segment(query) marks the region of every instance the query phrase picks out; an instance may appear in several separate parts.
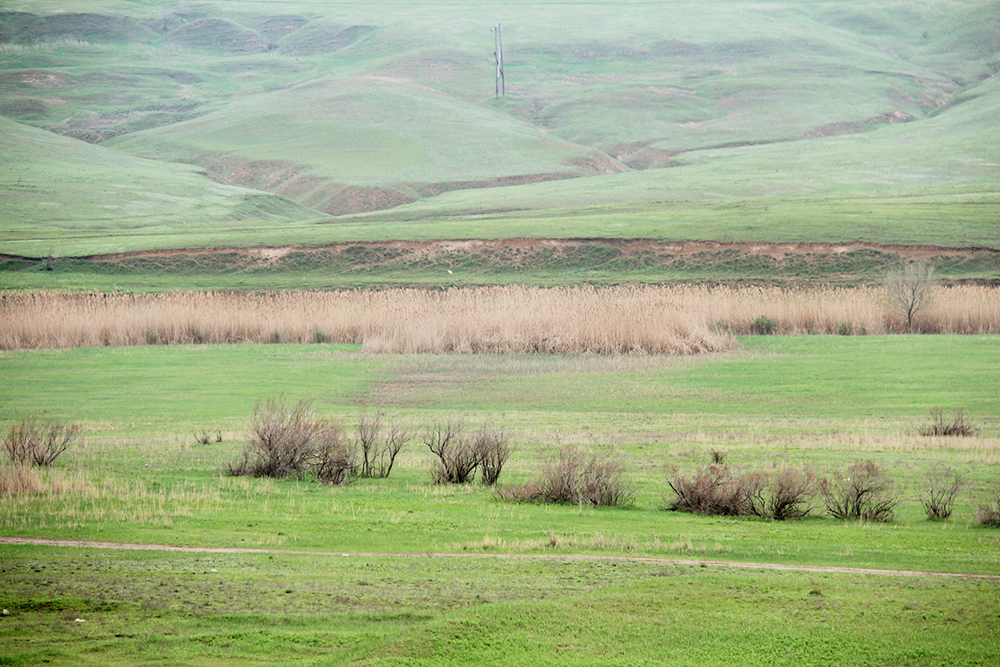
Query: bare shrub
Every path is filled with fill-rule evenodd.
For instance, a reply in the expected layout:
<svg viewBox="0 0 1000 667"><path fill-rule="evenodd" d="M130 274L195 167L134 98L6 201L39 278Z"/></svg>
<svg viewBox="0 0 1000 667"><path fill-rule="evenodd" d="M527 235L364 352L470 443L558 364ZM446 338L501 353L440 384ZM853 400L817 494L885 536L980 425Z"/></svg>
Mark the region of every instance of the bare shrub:
<svg viewBox="0 0 1000 667"><path fill-rule="evenodd" d="M462 484L471 481L482 460L482 453L477 449L475 441L466 436L463 422L455 417L442 421L437 421L426 430L424 437L424 443L438 458L432 471L434 484Z"/></svg>
<svg viewBox="0 0 1000 667"><path fill-rule="evenodd" d="M3 451L10 461L18 465L49 466L67 450L79 432L78 425L69 425L56 421L51 421L41 424L35 419L25 419L12 425L3 441Z"/></svg>
<svg viewBox="0 0 1000 667"><path fill-rule="evenodd" d="M252 417L250 438L244 451L242 462L226 469L232 474L279 478L290 477L302 477L308 471L314 448L314 440L325 424L314 419L310 401L302 399L295 406L289 407L285 398L267 400L257 404Z"/></svg>
<svg viewBox="0 0 1000 667"><path fill-rule="evenodd" d="M582 502L597 506L607 506L614 507L630 505L634 503L634 490L629 482L625 479L623 462L620 455L615 449L605 455L592 454L583 469L580 481L580 488L579 495Z"/></svg>
<svg viewBox="0 0 1000 667"><path fill-rule="evenodd" d="M667 483L675 497L667 503L665 508L672 511L680 511L702 515L733 516L763 514L763 501L760 496L763 486L767 483L756 476L736 475L729 465L712 464L704 466L691 477L682 476L675 469L668 477Z"/></svg>
<svg viewBox="0 0 1000 667"><path fill-rule="evenodd" d="M358 466L355 445L344 438L342 427L338 424L316 418L311 409L311 402L303 399L291 407L284 398L267 400L257 404L253 414L248 441L239 459L224 464L223 469L228 475L279 478L293 477L301 479L312 475L319 481L330 484L346 483L356 475Z"/></svg>
<svg viewBox="0 0 1000 667"><path fill-rule="evenodd" d="M773 483L766 506L766 516L777 521L806 517L814 508L811 503L816 494L817 488L817 480L815 474L810 471L791 468L787 468L779 472Z"/></svg>
<svg viewBox="0 0 1000 667"><path fill-rule="evenodd" d="M824 478L819 485L828 513L836 518L886 522L893 518L895 509L902 500L901 495L896 491L894 482L871 460L857 462L849 467L842 473L835 473L832 478Z"/></svg>
<svg viewBox="0 0 1000 667"><path fill-rule="evenodd" d="M940 520L949 518L953 511L955 500L964 487L964 482L960 475L950 469L938 469L933 470L929 473L925 483L924 492L920 499L929 520Z"/></svg>
<svg viewBox="0 0 1000 667"><path fill-rule="evenodd" d="M977 505L974 511L974 517L977 524L988 527L1000 527L1000 486L997 486L992 492L988 500Z"/></svg>
<svg viewBox="0 0 1000 667"><path fill-rule="evenodd" d="M953 411L951 420L945 418L943 409L937 407L931 411L933 423L920 431L923 436L959 436L963 437L975 435L979 430L965 415L964 409L960 408Z"/></svg>
<svg viewBox="0 0 1000 667"><path fill-rule="evenodd" d="M810 504L816 492L815 474L807 471L790 468L782 470L774 477L762 471L739 472L726 465L712 464L705 466L692 476L686 477L673 470L667 481L675 497L665 504L665 509L704 515L727 516L754 516L777 520L786 520L806 516L814 509Z"/></svg>
<svg viewBox="0 0 1000 667"><path fill-rule="evenodd" d="M358 444L361 451L361 463L360 476L367 478L387 478L390 474L396 458L400 452L412 438L413 434L402 422L398 421L386 426L385 414L379 411L373 414L363 414L359 416L357 427Z"/></svg>
<svg viewBox="0 0 1000 667"><path fill-rule="evenodd" d="M314 449L310 466L318 481L327 484L336 485L349 483L358 473L359 469L357 447L344 436L343 429L337 424L327 424L318 435Z"/></svg>
<svg viewBox="0 0 1000 667"><path fill-rule="evenodd" d="M510 442L510 433L501 426L493 426L485 423L476 434L474 448L480 456L481 483L486 486L496 486L503 468L513 451L513 447Z"/></svg>
<svg viewBox="0 0 1000 667"><path fill-rule="evenodd" d="M596 452L589 455L576 447L562 447L556 458L544 465L539 477L519 487L501 489L497 491L502 498L521 501L588 504L598 506L624 506L634 503L634 491L631 484L625 479L624 468L620 455L614 450L602 455Z"/></svg>

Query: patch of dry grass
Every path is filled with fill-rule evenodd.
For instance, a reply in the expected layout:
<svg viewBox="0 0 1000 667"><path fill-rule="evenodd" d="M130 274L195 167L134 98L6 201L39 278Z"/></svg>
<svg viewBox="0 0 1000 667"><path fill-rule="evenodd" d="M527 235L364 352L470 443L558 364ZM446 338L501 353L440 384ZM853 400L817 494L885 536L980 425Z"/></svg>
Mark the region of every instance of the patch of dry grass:
<svg viewBox="0 0 1000 667"><path fill-rule="evenodd" d="M745 287L661 286L548 288L508 287L451 289L444 292L419 290L281 292L265 294L208 292L184 292L164 294L77 294L58 292L16 292L0 295L0 349L20 349L203 343L354 343L373 353L624 353L691 354L729 349L735 345L732 334L753 333L755 320L764 317L774 321L776 334L879 334L905 330L905 322L887 305L882 288L814 288L792 289ZM961 286L940 289L934 301L914 323L915 330L930 333L986 334L1000 332L1000 291L993 287Z"/></svg>

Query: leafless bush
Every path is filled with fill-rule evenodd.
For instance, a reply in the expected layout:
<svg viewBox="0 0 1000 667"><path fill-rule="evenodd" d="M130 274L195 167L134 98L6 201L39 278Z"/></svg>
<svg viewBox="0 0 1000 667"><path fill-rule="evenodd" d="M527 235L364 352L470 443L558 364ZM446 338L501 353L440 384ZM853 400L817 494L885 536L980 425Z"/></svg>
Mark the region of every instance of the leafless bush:
<svg viewBox="0 0 1000 667"><path fill-rule="evenodd" d="M315 418L309 400L302 400L290 407L285 399L267 399L257 405L252 418L249 438L240 458L224 465L224 470L228 475L282 478L288 477L303 478L312 475L324 483L339 484L348 482L357 472L357 456L355 446L344 439L342 427L338 424Z"/></svg>
<svg viewBox="0 0 1000 667"><path fill-rule="evenodd" d="M476 435L474 448L480 456L481 483L486 486L495 486L498 481L503 468L513 451L510 441L510 433L501 426L494 426L487 424L482 426Z"/></svg>
<svg viewBox="0 0 1000 667"><path fill-rule="evenodd" d="M987 499L977 505L974 511L974 518L977 524L988 527L1000 527L1000 485L996 485L992 490Z"/></svg>
<svg viewBox="0 0 1000 667"><path fill-rule="evenodd" d="M668 484L675 497L665 504L665 509L704 515L727 516L753 516L778 520L784 520L806 516L813 510L809 503L815 495L816 484L814 475L808 471L789 468L781 471L774 477L762 471L739 472L727 465L711 464L703 467L691 477L682 476L676 470L668 476Z"/></svg>
<svg viewBox="0 0 1000 667"><path fill-rule="evenodd" d="M222 442L222 437L221 430L216 430L214 435L210 433L208 429L202 429L199 431L193 431L192 434L197 444L206 445L213 441L216 442Z"/></svg>
<svg viewBox="0 0 1000 667"><path fill-rule="evenodd" d="M32 418L22 420L12 425L3 441L3 451L10 461L18 465L49 466L68 449L73 440L79 432L78 425L68 425L55 421L49 421L43 424Z"/></svg>
<svg viewBox="0 0 1000 667"><path fill-rule="evenodd" d="M760 494L766 482L757 476L736 475L729 465L712 464L704 466L691 477L684 477L675 470L668 476L668 484L675 497L666 504L666 509L704 515L731 516L749 515L763 512L763 501Z"/></svg>
<svg viewBox="0 0 1000 667"><path fill-rule="evenodd" d="M815 496L817 487L816 477L812 471L787 468L779 472L773 483L766 507L766 517L776 520L787 520L806 516L815 508L810 504Z"/></svg>
<svg viewBox="0 0 1000 667"><path fill-rule="evenodd" d="M520 487L500 489L498 492L502 498L523 501L588 504L598 506L622 506L634 503L634 490L624 475L624 468L619 454L615 450L603 455L596 453L589 455L577 448L563 447L559 452L558 457L544 466L539 477Z"/></svg>
<svg viewBox="0 0 1000 667"><path fill-rule="evenodd" d="M950 469L934 469L928 475L921 500L929 520L940 520L949 518L953 511L955 499L964 487L964 482L960 475Z"/></svg>
<svg viewBox="0 0 1000 667"><path fill-rule="evenodd" d="M842 473L835 473L832 478L824 478L820 484L820 491L824 499L828 513L836 518L886 522L892 519L896 508L901 501L901 495L896 491L894 482L871 460L857 462L849 467Z"/></svg>
<svg viewBox="0 0 1000 667"><path fill-rule="evenodd" d="M634 501L634 491L630 483L625 479L623 463L617 451L613 451L603 456L596 453L592 454L583 469L580 481L580 496L582 501L597 506L609 506L614 507L631 505Z"/></svg>
<svg viewBox="0 0 1000 667"><path fill-rule="evenodd" d="M923 436L971 436L978 433L978 428L966 418L964 409L960 408L953 411L952 420L945 419L943 408L936 408L931 411L933 423L920 431Z"/></svg>
<svg viewBox="0 0 1000 667"><path fill-rule="evenodd" d="M361 450L361 476L368 478L385 478L389 476L396 458L400 452L412 438L412 432L401 422L395 422L387 427L384 413L379 411L374 414L363 414L359 416L357 427L358 444Z"/></svg>
<svg viewBox="0 0 1000 667"><path fill-rule="evenodd" d="M227 470L230 474L277 478L292 477L303 477L308 470L313 454L316 439L325 424L314 419L309 400L300 400L295 406L289 407L285 399L268 399L258 404L254 411L251 423L249 440L243 454L242 461L228 466Z"/></svg>
<svg viewBox="0 0 1000 667"><path fill-rule="evenodd" d="M318 481L331 485L345 484L357 475L359 467L356 445L344 438L343 429L338 425L328 424L319 434L312 457L311 468Z"/></svg>
<svg viewBox="0 0 1000 667"><path fill-rule="evenodd" d="M452 418L436 422L427 429L424 436L424 443L438 458L432 471L434 484L465 483L471 481L482 460L482 453L477 449L475 440L468 438L464 431L464 424L460 419Z"/></svg>

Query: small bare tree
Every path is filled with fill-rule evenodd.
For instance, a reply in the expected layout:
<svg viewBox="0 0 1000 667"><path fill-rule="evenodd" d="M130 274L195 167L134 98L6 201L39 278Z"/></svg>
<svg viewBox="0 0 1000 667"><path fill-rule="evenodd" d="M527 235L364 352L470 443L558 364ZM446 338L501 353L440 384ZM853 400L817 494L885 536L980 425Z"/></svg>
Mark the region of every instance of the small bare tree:
<svg viewBox="0 0 1000 667"><path fill-rule="evenodd" d="M940 520L949 518L952 514L955 500L964 487L964 481L959 474L950 469L938 469L931 470L927 478L923 496L920 499L929 520Z"/></svg>
<svg viewBox="0 0 1000 667"><path fill-rule="evenodd" d="M767 517L780 521L807 516L814 509L810 502L815 494L818 484L816 477L811 471L788 468L779 473L773 485L771 494L767 502Z"/></svg>
<svg viewBox="0 0 1000 667"><path fill-rule="evenodd" d="M343 430L337 424L329 424L318 435L316 444L313 451L312 469L318 481L328 484L335 485L345 484L351 481L357 473L359 468L356 444L344 437Z"/></svg>
<svg viewBox="0 0 1000 667"><path fill-rule="evenodd" d="M68 449L80 430L77 425L68 425L55 421L50 421L43 424L32 418L23 420L11 426L2 443L3 452L15 464L24 465L49 466Z"/></svg>
<svg viewBox="0 0 1000 667"><path fill-rule="evenodd" d="M481 483L486 486L495 486L505 465L513 450L510 440L510 433L501 425L496 427L486 424L476 433L474 448L480 456Z"/></svg>
<svg viewBox="0 0 1000 667"><path fill-rule="evenodd" d="M471 481L482 460L482 453L476 446L476 441L466 436L463 422L455 417L444 421L437 421L428 428L424 436L424 443L438 458L432 473L435 484L463 484Z"/></svg>
<svg viewBox="0 0 1000 667"><path fill-rule="evenodd" d="M883 283L886 295L890 308L902 314L906 319L907 331L912 331L914 317L921 311L927 308L932 301L934 288L933 275L934 270L932 266L919 262L912 262L899 269L892 270L886 276Z"/></svg>
<svg viewBox="0 0 1000 667"><path fill-rule="evenodd" d="M901 494L896 490L894 482L871 460L857 462L848 467L844 473L837 472L830 478L824 478L820 483L820 491L824 499L828 513L836 518L845 520L854 519L869 521L887 522L892 520L896 507L902 500Z"/></svg>
<svg viewBox="0 0 1000 667"><path fill-rule="evenodd" d="M358 442L361 449L361 476L368 478L388 478L398 454L412 438L412 432L401 422L395 422L385 429L385 414L378 410L374 415L362 414L359 418L357 426Z"/></svg>
<svg viewBox="0 0 1000 667"><path fill-rule="evenodd" d="M600 506L626 506L634 503L634 489L625 477L625 467L621 456L616 450L601 454L594 452L588 457L587 453L577 448L567 446L560 449L556 458L543 466L539 477L521 486L498 489L499 496L507 500L555 503L573 503Z"/></svg>

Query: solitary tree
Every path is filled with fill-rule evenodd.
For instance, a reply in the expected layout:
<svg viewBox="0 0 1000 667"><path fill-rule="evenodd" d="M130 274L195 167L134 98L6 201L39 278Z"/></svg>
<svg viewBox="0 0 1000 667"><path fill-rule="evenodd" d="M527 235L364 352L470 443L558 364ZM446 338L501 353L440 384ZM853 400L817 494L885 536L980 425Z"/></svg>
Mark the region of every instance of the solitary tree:
<svg viewBox="0 0 1000 667"><path fill-rule="evenodd" d="M891 308L903 314L906 318L907 330L911 330L914 316L929 305L933 296L933 267L919 262L912 262L899 269L892 270L885 277L884 285L889 303Z"/></svg>

